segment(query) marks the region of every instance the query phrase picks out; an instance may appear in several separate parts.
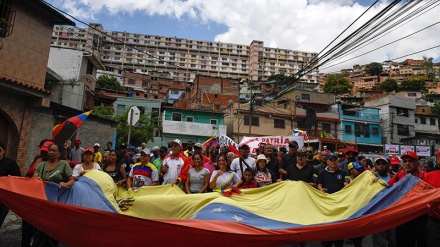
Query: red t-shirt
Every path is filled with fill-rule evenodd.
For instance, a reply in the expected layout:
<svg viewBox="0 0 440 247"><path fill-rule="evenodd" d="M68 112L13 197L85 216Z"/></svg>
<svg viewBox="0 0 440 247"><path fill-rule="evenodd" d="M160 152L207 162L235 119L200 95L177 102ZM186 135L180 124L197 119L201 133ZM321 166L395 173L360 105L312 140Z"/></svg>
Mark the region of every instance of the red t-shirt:
<svg viewBox="0 0 440 247"><path fill-rule="evenodd" d="M440 188L440 170L436 170L429 173L427 173L423 179L426 182L435 188ZM440 205L439 205L429 212L429 216L439 219L440 219Z"/></svg>
<svg viewBox="0 0 440 247"><path fill-rule="evenodd" d="M399 181L404 178L407 174L403 169L396 174L388 181L388 185L391 186L398 181ZM415 176L418 177L421 179L425 179L424 178L427 173L424 172L419 170L417 175Z"/></svg>
<svg viewBox="0 0 440 247"><path fill-rule="evenodd" d="M248 184L247 182L242 183L240 187L244 189L251 188L257 188L258 186L257 182L254 180L252 180L251 183Z"/></svg>

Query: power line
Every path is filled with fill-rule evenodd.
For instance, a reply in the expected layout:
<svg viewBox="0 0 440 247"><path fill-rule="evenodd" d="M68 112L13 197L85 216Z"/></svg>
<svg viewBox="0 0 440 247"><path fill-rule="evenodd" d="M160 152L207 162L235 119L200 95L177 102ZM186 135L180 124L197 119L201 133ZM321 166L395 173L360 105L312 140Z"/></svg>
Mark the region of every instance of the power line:
<svg viewBox="0 0 440 247"><path fill-rule="evenodd" d="M397 42L405 39L414 35L418 33L434 26L440 24L440 21L426 27L419 30L403 37L393 41L381 46L367 52L361 54L349 59L343 61L326 67L322 68L323 70L329 68L333 67L337 65L341 64L359 57L363 56L380 49L390 45Z"/></svg>

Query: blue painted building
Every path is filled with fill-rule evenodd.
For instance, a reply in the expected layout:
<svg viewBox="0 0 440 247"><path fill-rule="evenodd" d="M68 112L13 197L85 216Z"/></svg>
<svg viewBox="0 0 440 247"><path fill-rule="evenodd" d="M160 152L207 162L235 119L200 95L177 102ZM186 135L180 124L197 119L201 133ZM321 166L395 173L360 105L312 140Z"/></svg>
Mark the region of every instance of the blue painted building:
<svg viewBox="0 0 440 247"><path fill-rule="evenodd" d="M359 105L343 104L338 104L341 122L341 131L339 131L341 141L350 145L357 145L358 151L366 153L373 152L383 152L382 137L382 132L380 114L378 108L367 108Z"/></svg>

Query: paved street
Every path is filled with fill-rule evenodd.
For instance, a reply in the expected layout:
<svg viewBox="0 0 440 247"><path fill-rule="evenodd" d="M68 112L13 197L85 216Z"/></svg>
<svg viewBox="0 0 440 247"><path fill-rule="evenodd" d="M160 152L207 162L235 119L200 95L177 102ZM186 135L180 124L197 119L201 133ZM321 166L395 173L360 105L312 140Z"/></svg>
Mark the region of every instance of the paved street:
<svg viewBox="0 0 440 247"><path fill-rule="evenodd" d="M9 246L13 247L21 245L21 217L16 216L13 212L9 212L9 214L0 230L0 247L9 247ZM371 236L366 236L363 241L363 246L372 246ZM320 243L309 243L305 246L310 247L321 247ZM344 246L349 247L354 245L346 243ZM65 246L60 244L60 247Z"/></svg>

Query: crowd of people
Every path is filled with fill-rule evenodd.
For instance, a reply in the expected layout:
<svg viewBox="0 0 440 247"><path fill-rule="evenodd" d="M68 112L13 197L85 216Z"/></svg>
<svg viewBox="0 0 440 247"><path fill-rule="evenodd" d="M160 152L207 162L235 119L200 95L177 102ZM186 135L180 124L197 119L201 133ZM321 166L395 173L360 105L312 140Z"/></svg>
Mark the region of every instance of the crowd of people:
<svg viewBox="0 0 440 247"><path fill-rule="evenodd" d="M115 184L129 190L135 190L145 186L168 185L178 186L188 194L212 192L223 192L232 188L240 188L244 189L262 187L284 180L301 181L325 193L335 193L354 181L362 172L372 172L376 177L375 182L380 180L388 186L392 186L406 175L416 176L436 188L440 188L440 149L435 162L426 162L420 166L418 155L411 151L403 153L400 158L395 156L377 158L374 162L359 154L354 147L332 152L325 150L318 152L311 146L300 148L295 140L288 144L289 149L283 148L278 149L270 144L260 143L257 154L251 154L249 145L243 144L237 150L229 150L225 145L207 146L189 141L184 146L180 140L176 139L169 142L169 148L165 146L160 147L156 146L149 148L143 142L140 147L121 145L115 151L109 141L101 154L99 142L90 147L82 148L80 139L76 139L72 144L68 139L61 148L51 140L42 140L40 144L40 153L36 155L26 174L27 177L34 177L53 182L64 188L74 186L75 182L90 170L100 170L108 174L113 180ZM434 210L428 214L419 217L388 231L373 235L373 246L436 246L440 241L440 211ZM23 221L22 234L22 246L45 246L57 246L56 241ZM20 171L16 162L4 156L6 146L0 140L0 176L20 176ZM323 242L323 246L343 246L343 240ZM0 223L2 223L8 211L4 205L0 204ZM362 237L349 240L356 246L362 246ZM298 246L305 246L307 243L299 243Z"/></svg>

